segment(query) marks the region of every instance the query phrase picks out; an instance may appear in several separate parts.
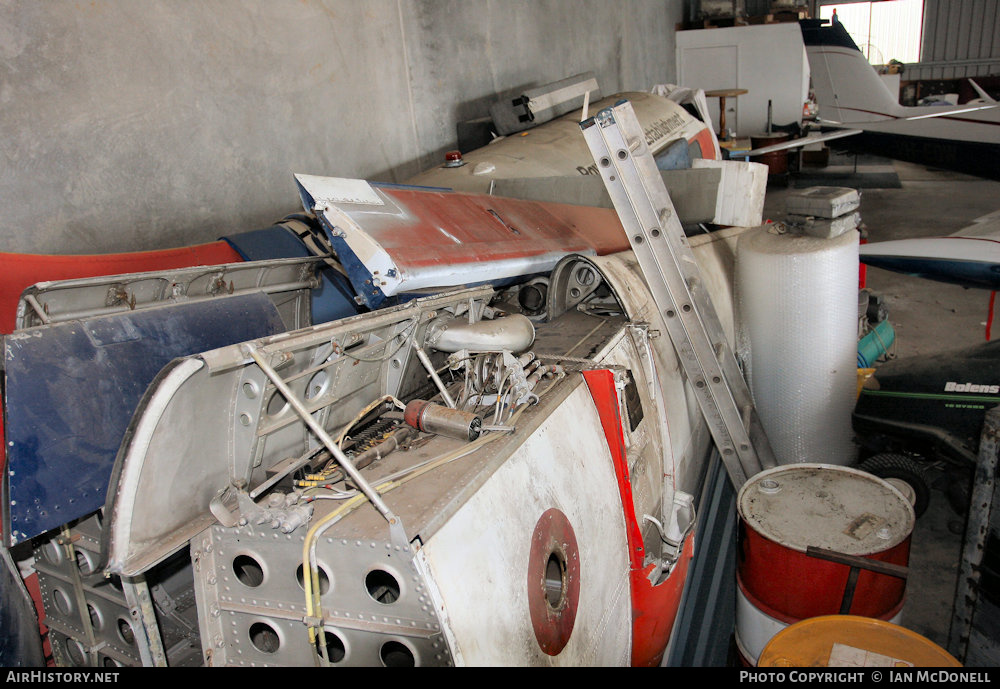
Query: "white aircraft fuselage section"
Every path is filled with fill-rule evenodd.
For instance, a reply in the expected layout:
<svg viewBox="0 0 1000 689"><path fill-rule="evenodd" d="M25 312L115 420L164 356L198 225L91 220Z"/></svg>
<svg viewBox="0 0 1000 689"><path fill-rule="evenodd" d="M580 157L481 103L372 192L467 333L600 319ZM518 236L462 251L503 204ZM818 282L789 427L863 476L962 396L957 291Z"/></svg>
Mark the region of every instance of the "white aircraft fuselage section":
<svg viewBox="0 0 1000 689"><path fill-rule="evenodd" d="M842 144L852 149L916 163L920 163L992 178L1000 178L1000 107L989 103L973 103L951 107L932 106L910 107L899 105L897 96L890 92L841 25L821 26L817 20L807 20L801 23L821 120L831 126L859 130L860 134L841 139Z"/></svg>

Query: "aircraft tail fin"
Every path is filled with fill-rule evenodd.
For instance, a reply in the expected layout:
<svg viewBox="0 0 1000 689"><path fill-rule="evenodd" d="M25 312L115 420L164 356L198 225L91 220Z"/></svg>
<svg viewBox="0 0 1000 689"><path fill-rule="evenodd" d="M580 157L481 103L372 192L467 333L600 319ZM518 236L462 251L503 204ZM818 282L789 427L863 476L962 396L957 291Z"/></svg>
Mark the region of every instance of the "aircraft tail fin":
<svg viewBox="0 0 1000 689"><path fill-rule="evenodd" d="M982 101L986 103L997 103L998 101L992 97L973 80L974 79L969 78L968 80L972 86L976 91Z"/></svg>
<svg viewBox="0 0 1000 689"><path fill-rule="evenodd" d="M824 26L826 20L802 20L800 24L809 61L813 86L819 107L819 115L821 119L847 124L879 121L898 116L903 112L897 98L879 78L843 25L838 22Z"/></svg>

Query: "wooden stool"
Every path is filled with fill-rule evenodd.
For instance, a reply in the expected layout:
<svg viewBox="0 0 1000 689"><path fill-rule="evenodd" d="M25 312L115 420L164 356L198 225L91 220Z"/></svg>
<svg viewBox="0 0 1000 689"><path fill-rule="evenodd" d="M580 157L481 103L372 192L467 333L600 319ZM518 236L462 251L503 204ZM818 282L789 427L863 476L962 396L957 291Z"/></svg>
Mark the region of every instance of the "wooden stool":
<svg viewBox="0 0 1000 689"><path fill-rule="evenodd" d="M724 89L708 91L705 92L706 97L718 97L720 104L720 120L719 124L720 128L719 137L721 140L725 140L727 136L726 131L726 109L725 111L726 98L732 97L733 98L748 93L748 90L744 89L732 88L734 89Z"/></svg>

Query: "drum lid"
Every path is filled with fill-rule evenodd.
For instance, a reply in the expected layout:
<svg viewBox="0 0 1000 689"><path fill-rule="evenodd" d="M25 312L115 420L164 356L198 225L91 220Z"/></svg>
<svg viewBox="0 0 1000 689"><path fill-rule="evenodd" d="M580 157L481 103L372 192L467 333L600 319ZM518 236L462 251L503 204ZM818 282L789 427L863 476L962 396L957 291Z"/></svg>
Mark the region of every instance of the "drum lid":
<svg viewBox="0 0 1000 689"><path fill-rule="evenodd" d="M909 501L895 488L885 481L865 472L847 467L821 464L795 464L776 467L759 473L749 479L739 492L737 506L740 517L748 527L768 539L802 553L810 546L861 556L885 551L908 539L915 523L915 516Z"/></svg>
<svg viewBox="0 0 1000 689"><path fill-rule="evenodd" d="M880 620L849 615L818 616L798 622L777 633L763 649L757 662L758 667L959 667L960 663L944 649L928 639L900 626Z"/></svg>

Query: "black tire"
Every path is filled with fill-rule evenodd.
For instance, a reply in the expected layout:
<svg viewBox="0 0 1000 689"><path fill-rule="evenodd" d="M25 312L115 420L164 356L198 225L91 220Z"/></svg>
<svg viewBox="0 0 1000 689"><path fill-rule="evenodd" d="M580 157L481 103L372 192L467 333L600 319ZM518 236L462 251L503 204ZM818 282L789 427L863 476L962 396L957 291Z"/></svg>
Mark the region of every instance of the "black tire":
<svg viewBox="0 0 1000 689"><path fill-rule="evenodd" d="M956 514L963 516L967 514L971 499L973 472L961 470L957 470L949 474L947 486L945 491L949 504Z"/></svg>
<svg viewBox="0 0 1000 689"><path fill-rule="evenodd" d="M930 499L930 486L924 470L918 461L909 456L889 453L883 453L872 456L859 464L858 468L880 478L887 479L891 478L903 481L911 487L915 494L914 511L916 517L920 517L927 509Z"/></svg>

